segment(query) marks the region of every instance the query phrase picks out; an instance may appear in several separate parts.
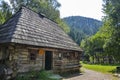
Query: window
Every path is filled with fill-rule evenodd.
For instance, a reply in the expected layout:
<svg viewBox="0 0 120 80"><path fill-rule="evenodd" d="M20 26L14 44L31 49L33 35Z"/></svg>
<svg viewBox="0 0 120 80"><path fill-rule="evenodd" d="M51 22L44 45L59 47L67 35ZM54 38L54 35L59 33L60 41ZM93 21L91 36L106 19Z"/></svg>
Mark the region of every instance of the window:
<svg viewBox="0 0 120 80"><path fill-rule="evenodd" d="M36 60L38 52L38 50L29 50L29 56L30 60Z"/></svg>
<svg viewBox="0 0 120 80"><path fill-rule="evenodd" d="M30 60L36 60L36 56L35 53L30 53Z"/></svg>
<svg viewBox="0 0 120 80"><path fill-rule="evenodd" d="M58 55L60 61L62 58L62 53L60 53Z"/></svg>
<svg viewBox="0 0 120 80"><path fill-rule="evenodd" d="M6 47L2 47L1 49L0 47L0 61L2 59L6 59L8 57L7 48Z"/></svg>

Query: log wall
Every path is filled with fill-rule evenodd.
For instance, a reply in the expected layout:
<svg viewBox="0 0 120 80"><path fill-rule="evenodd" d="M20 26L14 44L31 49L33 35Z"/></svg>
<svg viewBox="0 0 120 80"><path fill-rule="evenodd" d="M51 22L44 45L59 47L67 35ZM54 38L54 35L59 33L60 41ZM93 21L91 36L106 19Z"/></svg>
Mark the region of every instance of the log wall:
<svg viewBox="0 0 120 80"><path fill-rule="evenodd" d="M80 61L79 57L80 59L80 54L77 52L61 51L56 51L53 57L54 61L53 59L54 63L54 68L53 68L55 72L60 72L60 73L64 72L73 71L79 71L80 67L79 61Z"/></svg>
<svg viewBox="0 0 120 80"><path fill-rule="evenodd" d="M11 66L13 66L13 64L16 64L16 66L18 70L16 71L21 72L25 72L31 70L39 70L44 69L45 55L44 54L42 55L39 54L39 52L35 53L36 55L36 59L34 60L30 60L30 56L29 49L33 49L31 48L19 46L16 46L16 47L12 49L10 47L10 54L9 59L11 63L10 67ZM34 49L38 51L40 49Z"/></svg>
<svg viewBox="0 0 120 80"><path fill-rule="evenodd" d="M29 58L30 54L29 51L30 49L39 51L40 48L36 48L28 46L20 45L9 45L7 51L8 54L9 52L9 58L7 59L10 59L6 62L8 62L7 64L15 73L16 75L16 72L25 72L31 70L38 70L45 69L45 54L40 55L38 51L38 53L36 53L36 59L34 60L30 60L30 56ZM79 60L80 56L80 53L73 51L63 50L57 49L45 48L41 48L45 51L52 51L53 56L52 59L53 57L52 64L52 70L55 72L63 72L75 70L79 70L80 66L79 62L80 58Z"/></svg>

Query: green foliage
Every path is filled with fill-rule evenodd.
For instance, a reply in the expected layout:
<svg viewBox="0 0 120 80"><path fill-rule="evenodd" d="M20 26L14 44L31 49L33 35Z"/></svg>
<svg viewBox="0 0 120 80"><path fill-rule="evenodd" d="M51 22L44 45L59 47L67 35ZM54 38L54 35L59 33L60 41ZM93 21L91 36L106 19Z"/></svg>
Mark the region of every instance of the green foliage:
<svg viewBox="0 0 120 80"><path fill-rule="evenodd" d="M0 11L0 24L3 24L5 21L5 19L3 15L2 11Z"/></svg>
<svg viewBox="0 0 120 80"><path fill-rule="evenodd" d="M7 2L3 1L0 1L0 24L2 24L12 16L12 11L10 7Z"/></svg>
<svg viewBox="0 0 120 80"><path fill-rule="evenodd" d="M90 57L92 56L95 60L99 59L99 58L104 60L105 56L107 56L107 61L106 59L107 63L110 63L111 61L111 60L115 63L120 63L120 16L119 18L120 14L119 12L120 8L120 4L118 4L120 1L120 0L104 0L104 6L103 10L106 15L103 20L104 24L103 25L97 33L84 41L82 41L81 46L85 51L86 54L87 52L89 56L90 54L89 58ZM103 62L104 63L106 61L103 61ZM100 59L99 61L100 64ZM101 56L102 58L100 58Z"/></svg>
<svg viewBox="0 0 120 80"><path fill-rule="evenodd" d="M68 25L63 21L59 19L58 18L57 22L60 27L67 33L71 32L70 31L70 29Z"/></svg>
<svg viewBox="0 0 120 80"><path fill-rule="evenodd" d="M59 12L58 8L60 7L60 3L57 2L57 0L10 0L11 5L12 3L13 10L14 12L18 11L20 7L24 5L25 6L33 10L34 11L36 11L38 13L42 13L43 14L50 19L54 21L55 21L59 18L60 14L59 16Z"/></svg>
<svg viewBox="0 0 120 80"><path fill-rule="evenodd" d="M86 39L81 42L81 46L84 50L85 51L85 55L90 55L88 56L92 59L89 60L93 63L97 61L95 60L100 59L96 62L98 62L99 63L104 62L104 59L103 60L102 58L106 57L104 56L112 56L110 55L106 52L105 45L106 47L106 42L110 40L109 39L111 36L113 31L112 27L111 27L107 24L110 22L106 22L103 26L104 27L101 27L99 31L94 35ZM102 59L102 62L101 60L99 60ZM100 57L101 57L103 57L101 58Z"/></svg>
<svg viewBox="0 0 120 80"><path fill-rule="evenodd" d="M107 18L108 16L107 21L112 21L109 23L109 27L112 27L113 31L112 29L112 33L111 36L108 41L106 41L105 47L104 47L106 52L109 53L109 54L114 56L115 60L119 62L120 60L120 52L119 54L120 50L119 47L120 49L120 24L119 26L120 22L120 12L119 14L120 7L120 3L119 5L120 0L115 1L117 0L104 0L105 4L104 5L104 9L105 7L104 11L104 13L105 11Z"/></svg>
<svg viewBox="0 0 120 80"><path fill-rule="evenodd" d="M53 80L48 77L52 76L52 73L51 72L47 72L43 70L42 70L40 74L39 72L39 78L42 80Z"/></svg>
<svg viewBox="0 0 120 80"><path fill-rule="evenodd" d="M70 16L72 17L67 17L63 19L69 26L70 28L70 32L68 33L71 38L79 45L81 44L79 43L83 40L82 39L88 38L87 37L92 35L96 33L101 26L102 24L102 22L94 19L84 17L78 16Z"/></svg>
<svg viewBox="0 0 120 80"><path fill-rule="evenodd" d="M84 39L88 36L86 35L81 31L75 28L70 28L70 32L68 33L71 38L79 45L82 39Z"/></svg>

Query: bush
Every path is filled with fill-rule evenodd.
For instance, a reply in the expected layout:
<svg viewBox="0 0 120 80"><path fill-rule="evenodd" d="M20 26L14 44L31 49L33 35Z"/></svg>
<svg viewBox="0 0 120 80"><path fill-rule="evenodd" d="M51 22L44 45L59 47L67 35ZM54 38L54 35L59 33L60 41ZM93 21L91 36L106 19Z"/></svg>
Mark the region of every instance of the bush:
<svg viewBox="0 0 120 80"><path fill-rule="evenodd" d="M45 70L41 70L38 76L40 78L38 79L45 80L53 80L49 78L53 73L47 72Z"/></svg>

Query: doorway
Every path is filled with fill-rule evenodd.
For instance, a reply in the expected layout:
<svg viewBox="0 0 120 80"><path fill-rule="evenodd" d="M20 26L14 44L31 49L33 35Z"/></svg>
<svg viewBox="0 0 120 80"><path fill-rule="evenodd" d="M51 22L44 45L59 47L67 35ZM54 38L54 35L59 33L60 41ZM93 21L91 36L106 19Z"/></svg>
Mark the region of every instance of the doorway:
<svg viewBox="0 0 120 80"><path fill-rule="evenodd" d="M52 68L52 51L46 51L45 54L45 70L51 70Z"/></svg>

